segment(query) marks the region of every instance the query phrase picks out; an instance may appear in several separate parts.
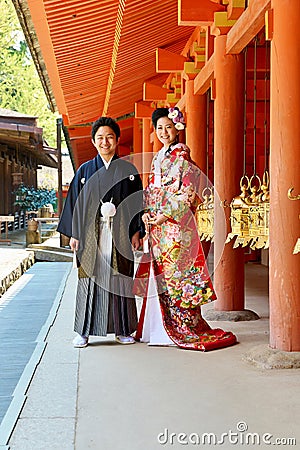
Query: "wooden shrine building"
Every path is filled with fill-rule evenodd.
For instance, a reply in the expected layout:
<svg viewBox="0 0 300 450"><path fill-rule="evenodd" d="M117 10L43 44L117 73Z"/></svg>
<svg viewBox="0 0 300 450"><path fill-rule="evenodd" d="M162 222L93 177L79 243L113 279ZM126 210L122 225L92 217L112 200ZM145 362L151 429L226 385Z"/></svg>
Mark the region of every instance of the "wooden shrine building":
<svg viewBox="0 0 300 450"><path fill-rule="evenodd" d="M57 168L57 162L52 155L53 151L43 142L42 128L37 127L37 118L28 115L5 109L0 108L0 216L13 215L18 212L18 207L14 206L15 198L13 193L18 187L22 183L27 186L37 187L37 169L41 165Z"/></svg>
<svg viewBox="0 0 300 450"><path fill-rule="evenodd" d="M269 256L270 348L289 352L300 352L300 255L297 243L300 236L300 42L297 31L300 20L300 0L143 0L72 0L67 2L59 0L13 0L17 12L51 107L60 113L72 156L77 167L95 154L90 139L91 122L103 114L117 119L121 128L121 153L140 155L140 168L147 172L147 154L159 148L150 123L151 112L158 106L177 106L184 112L187 125L184 139L191 150L193 158L208 177L214 188L214 253L220 258L213 277L218 297L215 308L219 311L241 311L245 310L244 287L244 258L247 247Z"/></svg>

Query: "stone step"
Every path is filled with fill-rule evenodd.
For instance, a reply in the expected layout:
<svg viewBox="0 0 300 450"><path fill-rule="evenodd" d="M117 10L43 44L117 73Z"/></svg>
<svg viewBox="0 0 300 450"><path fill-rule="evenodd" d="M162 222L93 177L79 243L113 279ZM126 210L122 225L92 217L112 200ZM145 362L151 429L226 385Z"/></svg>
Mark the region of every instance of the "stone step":
<svg viewBox="0 0 300 450"><path fill-rule="evenodd" d="M30 248L28 252L24 249L9 249L5 251L5 249L0 249L0 297L5 293L10 286L18 279L33 265L35 261L34 257L34 253Z"/></svg>
<svg viewBox="0 0 300 450"><path fill-rule="evenodd" d="M58 247L49 245L41 244L31 244L27 247L31 250L45 250L58 252L63 253L68 253L72 255L72 253L73 253L71 249L63 247Z"/></svg>
<svg viewBox="0 0 300 450"><path fill-rule="evenodd" d="M41 243L31 244L28 245L28 249L34 251L36 261L60 262L72 262L73 258L73 253L71 249L64 247L60 247L60 240L59 233L56 232L53 236Z"/></svg>
<svg viewBox="0 0 300 450"><path fill-rule="evenodd" d="M42 230L41 236L44 238L48 238L52 236L56 233L56 230Z"/></svg>
<svg viewBox="0 0 300 450"><path fill-rule="evenodd" d="M34 252L36 261L60 262L72 262L73 258L72 252L70 252L66 249L64 249L68 251L62 251L59 249L45 249L44 247L40 246L42 248L31 248Z"/></svg>

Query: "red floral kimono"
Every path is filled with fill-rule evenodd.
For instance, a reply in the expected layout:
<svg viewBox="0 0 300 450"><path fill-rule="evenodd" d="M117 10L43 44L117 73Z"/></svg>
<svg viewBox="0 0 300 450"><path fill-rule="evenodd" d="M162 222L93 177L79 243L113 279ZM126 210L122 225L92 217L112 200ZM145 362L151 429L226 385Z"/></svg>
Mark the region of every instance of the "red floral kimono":
<svg viewBox="0 0 300 450"><path fill-rule="evenodd" d="M194 214L197 203L196 188L198 184L200 171L191 161L189 148L183 144L176 144L169 153L162 149L154 156L148 183L145 193L145 211L155 215L160 212L169 219L160 226L152 225L149 231L149 253L144 253L135 277L135 293L144 298L143 304L136 336L137 341L141 338L147 299L147 292L151 263L154 272L163 324L170 339L178 346L185 349L198 350L204 351L232 345L236 342L236 337L230 332L226 332L221 329L212 329L202 317L201 312L201 305L217 299L209 276L197 230Z"/></svg>

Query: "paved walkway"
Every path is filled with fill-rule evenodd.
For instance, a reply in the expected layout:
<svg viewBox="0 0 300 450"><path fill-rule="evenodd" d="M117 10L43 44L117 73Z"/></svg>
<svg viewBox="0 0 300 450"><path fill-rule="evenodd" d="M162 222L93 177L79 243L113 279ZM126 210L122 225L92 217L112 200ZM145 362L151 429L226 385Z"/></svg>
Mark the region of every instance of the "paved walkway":
<svg viewBox="0 0 300 450"><path fill-rule="evenodd" d="M111 335L106 338L93 337L88 348L78 350L72 347L75 287L77 275L74 269L66 269L66 280L60 293L60 301L57 315L44 340L45 350L24 397L25 403L11 435L5 438L0 429L0 448L15 450L154 450L161 448L179 449L186 447L211 447L213 443L225 449L238 448L270 448L270 444L276 447L276 439L281 439L282 447L289 437L297 440L297 445L284 445L285 448L299 448L300 438L299 426L300 408L299 395L300 379L298 370L264 370L256 368L245 360L247 351L258 345L266 346L269 338L268 320L267 268L254 264L246 264L247 290L247 308L259 313L260 320L248 322L211 322L211 325L230 329L238 335L239 345L206 353L182 350L175 348L148 347L145 343L126 346L117 345ZM203 311L210 308L214 305L205 305ZM49 272L49 277L53 278L54 271Z"/></svg>
<svg viewBox="0 0 300 450"><path fill-rule="evenodd" d="M25 400L25 395L27 387L46 346L45 340L56 313L66 281L66 277L71 267L71 263L46 263L40 262L35 264L20 278L9 289L0 300L0 416L1 430L9 430L14 424L15 416L18 415Z"/></svg>

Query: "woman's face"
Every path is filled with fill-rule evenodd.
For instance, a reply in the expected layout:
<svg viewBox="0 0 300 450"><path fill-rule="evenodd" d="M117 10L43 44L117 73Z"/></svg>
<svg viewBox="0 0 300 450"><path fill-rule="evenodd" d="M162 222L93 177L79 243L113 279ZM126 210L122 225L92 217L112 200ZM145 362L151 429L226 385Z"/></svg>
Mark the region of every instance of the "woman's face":
<svg viewBox="0 0 300 450"><path fill-rule="evenodd" d="M162 117L158 119L156 129L156 133L159 140L165 147L169 147L172 143L174 143L179 132L178 131L175 127L175 126L172 120L167 117Z"/></svg>

